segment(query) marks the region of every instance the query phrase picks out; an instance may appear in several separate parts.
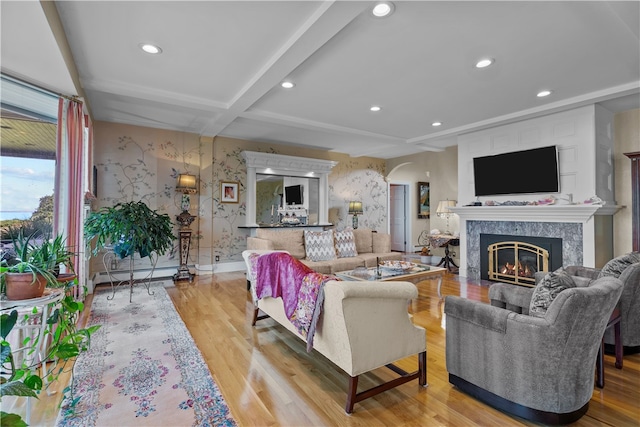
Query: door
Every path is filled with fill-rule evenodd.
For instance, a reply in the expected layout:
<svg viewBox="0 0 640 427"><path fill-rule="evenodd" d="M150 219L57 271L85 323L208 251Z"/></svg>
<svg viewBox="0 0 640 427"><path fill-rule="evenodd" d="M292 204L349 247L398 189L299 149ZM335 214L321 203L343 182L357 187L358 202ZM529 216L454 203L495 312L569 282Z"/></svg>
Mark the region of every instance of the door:
<svg viewBox="0 0 640 427"><path fill-rule="evenodd" d="M405 252L407 239L406 230L407 215L406 208L406 199L408 192L408 186L402 185L390 184L390 225L391 247L392 251L398 251Z"/></svg>

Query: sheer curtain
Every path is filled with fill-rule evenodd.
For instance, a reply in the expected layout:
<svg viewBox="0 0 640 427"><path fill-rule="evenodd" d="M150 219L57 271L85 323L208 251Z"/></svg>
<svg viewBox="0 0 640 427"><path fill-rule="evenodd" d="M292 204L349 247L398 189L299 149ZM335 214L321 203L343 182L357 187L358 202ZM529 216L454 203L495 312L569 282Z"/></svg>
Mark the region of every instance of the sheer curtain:
<svg viewBox="0 0 640 427"><path fill-rule="evenodd" d="M81 297L85 279L84 247L83 232L84 208L84 195L90 185L88 168L90 156L92 149L92 131L90 122L83 112L83 103L67 99L59 98L57 137L55 190L54 205L54 233L63 235L66 239L67 244L74 253L74 265L80 286L75 289L76 297Z"/></svg>

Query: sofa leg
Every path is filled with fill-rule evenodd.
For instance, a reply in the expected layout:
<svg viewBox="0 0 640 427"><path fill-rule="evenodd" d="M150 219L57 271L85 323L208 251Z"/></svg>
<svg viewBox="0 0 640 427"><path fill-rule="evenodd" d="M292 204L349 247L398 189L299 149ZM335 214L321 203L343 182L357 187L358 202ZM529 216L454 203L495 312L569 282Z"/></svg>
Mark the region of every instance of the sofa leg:
<svg viewBox="0 0 640 427"><path fill-rule="evenodd" d="M384 365L399 375L399 377L359 393L357 392L358 376L354 377L350 376L346 406L345 410L347 414L351 414L353 411L354 404L413 380L418 379L420 386L427 386L426 377L426 365L427 367L426 351L418 353L418 362L419 366L418 370L410 373L405 371L393 364Z"/></svg>
<svg viewBox="0 0 640 427"><path fill-rule="evenodd" d="M258 320L261 320L269 317L269 316L265 314L261 316L258 315L259 311L259 308L256 306L254 306L254 311L252 323L252 326L256 326L255 325Z"/></svg>
<svg viewBox="0 0 640 427"><path fill-rule="evenodd" d="M257 306L255 306L254 309L254 313L252 322L252 326L256 326L255 325L258 319L258 314L259 310Z"/></svg>
<svg viewBox="0 0 640 427"><path fill-rule="evenodd" d="M420 386L426 387L428 386L427 381L427 355L426 351L424 352L423 352L418 355L419 369L419 382Z"/></svg>
<svg viewBox="0 0 640 427"><path fill-rule="evenodd" d="M358 376L350 376L349 383L347 398L345 410L347 414L351 414L353 412L353 408L356 401L357 394Z"/></svg>

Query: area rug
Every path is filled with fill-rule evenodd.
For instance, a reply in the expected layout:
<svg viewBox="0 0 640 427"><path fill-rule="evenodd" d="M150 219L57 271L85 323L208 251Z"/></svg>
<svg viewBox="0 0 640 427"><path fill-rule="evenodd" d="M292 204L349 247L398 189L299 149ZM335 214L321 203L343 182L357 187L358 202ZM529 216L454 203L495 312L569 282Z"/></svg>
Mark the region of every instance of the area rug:
<svg viewBox="0 0 640 427"><path fill-rule="evenodd" d="M88 325L103 325L93 336L89 351L80 355L74 368L73 385L76 397L81 397L71 415L69 411L69 399L64 402L56 423L60 427L75 426L237 426L202 356L164 288L169 282L157 282L149 287L153 295L148 295L143 285L134 289L133 302L129 304L129 287L118 289L111 301L111 290L103 290L95 293Z"/></svg>

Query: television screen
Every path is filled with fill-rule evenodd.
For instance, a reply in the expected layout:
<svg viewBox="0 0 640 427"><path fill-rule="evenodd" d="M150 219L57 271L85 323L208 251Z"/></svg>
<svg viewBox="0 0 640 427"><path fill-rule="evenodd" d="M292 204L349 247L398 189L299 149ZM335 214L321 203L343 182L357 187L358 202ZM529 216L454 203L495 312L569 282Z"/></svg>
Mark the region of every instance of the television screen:
<svg viewBox="0 0 640 427"><path fill-rule="evenodd" d="M302 185L294 185L285 187L285 198L287 206L292 204L299 205L303 203L302 198Z"/></svg>
<svg viewBox="0 0 640 427"><path fill-rule="evenodd" d="M476 158L473 159L475 190L475 196L481 196L512 194L541 193L559 193L559 179L558 158L556 146L545 147Z"/></svg>

